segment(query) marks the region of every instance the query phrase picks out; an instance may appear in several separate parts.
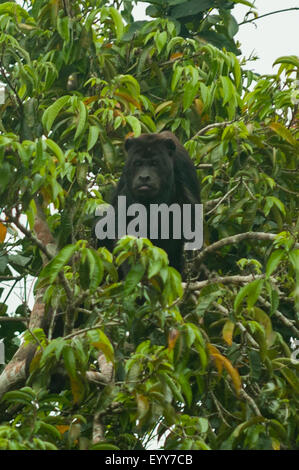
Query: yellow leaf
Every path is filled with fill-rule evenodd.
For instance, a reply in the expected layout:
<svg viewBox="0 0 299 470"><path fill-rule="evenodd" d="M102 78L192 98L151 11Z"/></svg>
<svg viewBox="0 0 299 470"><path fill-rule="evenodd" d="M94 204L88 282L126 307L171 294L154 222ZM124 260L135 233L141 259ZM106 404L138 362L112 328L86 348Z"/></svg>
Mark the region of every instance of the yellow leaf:
<svg viewBox="0 0 299 470"><path fill-rule="evenodd" d="M231 363L228 359L223 356L224 358L224 366L231 377L232 380L237 394L239 394L241 389L242 384L241 382L241 378L237 369L233 367Z"/></svg>
<svg viewBox="0 0 299 470"><path fill-rule="evenodd" d="M269 128L275 132L281 137L292 145L294 145L295 146L297 142L295 138L290 131L290 130L280 123L278 122L272 122L269 124Z"/></svg>
<svg viewBox="0 0 299 470"><path fill-rule="evenodd" d="M280 443L276 438L272 438L272 446L273 450L280 450Z"/></svg>
<svg viewBox="0 0 299 470"><path fill-rule="evenodd" d="M196 98L194 101L195 107L195 109L198 115L201 116L202 114L202 110L203 112L204 105L201 99Z"/></svg>
<svg viewBox="0 0 299 470"><path fill-rule="evenodd" d="M183 53L179 52L175 52L177 53L173 53L170 57L170 60L174 60L179 58L183 56Z"/></svg>
<svg viewBox="0 0 299 470"><path fill-rule="evenodd" d="M221 376L223 367L223 362L221 359L222 356L216 347L209 343L208 342L207 346L209 353L212 357L214 360L219 375ZM219 358L220 356L220 360Z"/></svg>
<svg viewBox="0 0 299 470"><path fill-rule="evenodd" d="M220 353L216 347L210 344L208 344L208 349L210 354L214 361L217 368L219 374L221 375L223 367L225 368L227 372L230 376L234 385L237 394L241 393L240 392L242 383L241 382L241 378L237 369L233 367L233 366L229 360L224 356Z"/></svg>
<svg viewBox="0 0 299 470"><path fill-rule="evenodd" d="M230 346L232 345L232 341L235 324L235 323L230 320L227 320L224 325L222 332L223 339L224 339L226 343Z"/></svg>
<svg viewBox="0 0 299 470"><path fill-rule="evenodd" d="M135 98L131 96L127 93L119 91L116 91L114 94L120 98L121 98L128 102L133 104L133 105L139 109L141 109L141 105L140 104Z"/></svg>
<svg viewBox="0 0 299 470"><path fill-rule="evenodd" d="M64 434L65 432L69 430L70 426L68 425L56 425L56 427L60 433L60 434Z"/></svg>
<svg viewBox="0 0 299 470"><path fill-rule="evenodd" d="M3 243L5 239L7 231L7 230L6 226L1 223L0 224L0 243Z"/></svg>
<svg viewBox="0 0 299 470"><path fill-rule="evenodd" d="M173 328L172 328L169 333L168 338L168 347L169 351L172 351L175 346L177 340L179 336L179 331L177 329Z"/></svg>
<svg viewBox="0 0 299 470"><path fill-rule="evenodd" d="M164 102L157 106L156 110L155 108L155 113L156 115L163 110L169 106L173 104L173 101L167 101L165 102Z"/></svg>
<svg viewBox="0 0 299 470"><path fill-rule="evenodd" d="M84 387L82 383L79 378L75 377L76 378L71 378L70 376L71 389L73 397L73 400L75 404L81 402L84 396Z"/></svg>

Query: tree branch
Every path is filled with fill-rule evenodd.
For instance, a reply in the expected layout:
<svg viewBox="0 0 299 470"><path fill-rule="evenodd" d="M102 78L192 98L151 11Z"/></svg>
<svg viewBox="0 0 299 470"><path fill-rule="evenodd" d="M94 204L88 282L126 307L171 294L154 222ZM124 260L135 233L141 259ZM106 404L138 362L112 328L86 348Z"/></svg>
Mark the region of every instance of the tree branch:
<svg viewBox="0 0 299 470"><path fill-rule="evenodd" d="M262 417L262 415L258 407L252 397L249 395L242 389L240 392L240 396L244 399L246 400L253 410L256 415Z"/></svg>
<svg viewBox="0 0 299 470"><path fill-rule="evenodd" d="M105 354L100 354L98 357L98 362L101 372L102 379L108 384L114 382L114 366L112 362L106 360ZM93 424L93 434L92 432L93 444L101 442L105 440L105 429L102 420L103 411L95 413Z"/></svg>
<svg viewBox="0 0 299 470"><path fill-rule="evenodd" d="M259 279L263 279L265 276L264 274L260 275L255 275L252 274L244 276L240 275L226 276L222 277L220 276L209 279L202 281L193 282L188 285L188 289L192 291L199 290L211 284L220 283L224 284L235 283L235 284L246 283ZM186 287L186 283L182 283L183 287Z"/></svg>
<svg viewBox="0 0 299 470"><path fill-rule="evenodd" d="M237 121L235 120L231 120L233 121L227 121L223 122L215 123L210 124L203 128L198 131L190 140L193 140L210 130L216 128L220 128L225 127Z"/></svg>
<svg viewBox="0 0 299 470"><path fill-rule="evenodd" d="M239 180L237 184L232 188L222 197L220 199L215 206L210 211L205 214L206 216L209 215L217 209L222 202L230 196L238 187L241 183L241 180Z"/></svg>
<svg viewBox="0 0 299 470"><path fill-rule="evenodd" d="M235 244L240 242L244 240L250 239L264 241L269 241L274 242L277 236L278 235L274 234L261 232L246 232L244 233L238 234L225 238L214 243L208 246L197 255L196 260L196 264L200 264L206 255L214 251L218 250L224 246L231 244ZM294 244L294 248L299 248L299 243Z"/></svg>
<svg viewBox="0 0 299 470"><path fill-rule="evenodd" d="M45 254L48 259L52 259L52 255L40 240L32 233L25 227L20 223L17 217L15 217L9 216L9 222L11 222L28 238Z"/></svg>
<svg viewBox="0 0 299 470"><path fill-rule="evenodd" d="M20 383L24 383L28 375L29 367L36 350L36 344L31 343L26 345L22 344L17 351L0 376L0 398L7 391ZM9 221L15 224L24 235L34 242L34 244L40 248L43 256L43 263L46 264L53 256L56 246L54 240L47 223L43 210L36 200L37 210L34 227L35 234L31 233L28 229L21 224L18 217L9 216ZM51 321L52 311L46 312L43 299L45 288L40 288L35 295L35 303L31 313L29 322L28 329L34 337L34 329L39 328L47 330Z"/></svg>
<svg viewBox="0 0 299 470"><path fill-rule="evenodd" d="M12 317L0 316L0 322L16 322L18 321L26 323L29 321L29 318L25 317Z"/></svg>
<svg viewBox="0 0 299 470"><path fill-rule="evenodd" d="M7 75L5 69L3 65L3 58L5 50L5 46L3 43L2 47L2 51L0 65L0 70L4 80L12 91L15 97L16 101L18 105L19 110L21 117L23 114L23 102L22 102L16 89L11 82L9 77Z"/></svg>
<svg viewBox="0 0 299 470"><path fill-rule="evenodd" d="M250 23L262 18L265 17L279 13L295 10L299 10L299 7L293 7L289 8L270 12L264 14L257 17L253 18L249 20L244 21L238 24L238 26L240 26L244 24Z"/></svg>

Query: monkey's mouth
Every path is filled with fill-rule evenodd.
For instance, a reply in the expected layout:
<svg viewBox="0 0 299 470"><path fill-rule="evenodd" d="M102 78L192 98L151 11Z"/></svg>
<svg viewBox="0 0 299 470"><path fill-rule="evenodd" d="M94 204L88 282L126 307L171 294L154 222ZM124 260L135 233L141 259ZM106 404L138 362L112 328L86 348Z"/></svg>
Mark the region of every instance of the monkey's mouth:
<svg viewBox="0 0 299 470"><path fill-rule="evenodd" d="M152 191L155 189L151 186L147 185L143 184L143 185L137 187L137 191L141 192L145 192Z"/></svg>

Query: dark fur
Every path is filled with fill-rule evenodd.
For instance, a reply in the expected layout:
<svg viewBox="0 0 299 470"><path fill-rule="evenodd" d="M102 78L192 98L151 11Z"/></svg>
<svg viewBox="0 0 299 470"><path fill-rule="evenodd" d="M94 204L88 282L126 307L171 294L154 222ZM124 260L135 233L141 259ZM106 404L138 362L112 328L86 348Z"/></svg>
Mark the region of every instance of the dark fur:
<svg viewBox="0 0 299 470"><path fill-rule="evenodd" d="M126 140L125 145L128 157L111 204L116 208L119 194L127 197L127 206L133 203L140 203L146 206L152 203L160 204L165 203L169 205L173 203L184 204L193 204L200 203L199 185L195 167L188 153L172 132L165 131L158 134L143 134L137 138L130 138ZM182 273L183 267L183 252L184 240L171 239L165 240L159 238L152 242L167 252L170 265ZM111 244L104 244L111 250ZM170 218L170 228L172 223Z"/></svg>

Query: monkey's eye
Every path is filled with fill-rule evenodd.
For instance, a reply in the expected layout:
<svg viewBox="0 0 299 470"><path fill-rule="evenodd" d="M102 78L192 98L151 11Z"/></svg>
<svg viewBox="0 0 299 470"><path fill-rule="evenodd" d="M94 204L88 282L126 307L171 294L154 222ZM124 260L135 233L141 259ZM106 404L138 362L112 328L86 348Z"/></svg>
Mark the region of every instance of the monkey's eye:
<svg viewBox="0 0 299 470"><path fill-rule="evenodd" d="M137 167L141 167L143 163L142 162L141 160L136 160L135 163L136 168Z"/></svg>
<svg viewBox="0 0 299 470"><path fill-rule="evenodd" d="M156 160L151 160L151 166L155 166L154 167L158 166L158 161Z"/></svg>

